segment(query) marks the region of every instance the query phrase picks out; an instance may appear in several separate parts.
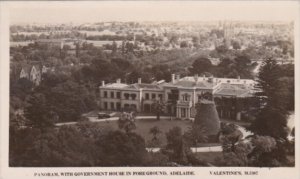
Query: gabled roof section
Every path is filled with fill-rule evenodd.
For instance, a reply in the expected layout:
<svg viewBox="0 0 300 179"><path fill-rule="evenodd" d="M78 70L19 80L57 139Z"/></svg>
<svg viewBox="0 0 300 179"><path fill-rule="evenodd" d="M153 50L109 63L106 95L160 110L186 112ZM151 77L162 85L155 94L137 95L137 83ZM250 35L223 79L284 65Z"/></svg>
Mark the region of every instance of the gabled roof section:
<svg viewBox="0 0 300 179"><path fill-rule="evenodd" d="M153 90L158 90L162 89L159 85L155 84L138 83L137 83L133 84L132 84L127 87L127 88L134 89L138 89L136 90L141 89L148 90L146 89Z"/></svg>
<svg viewBox="0 0 300 179"><path fill-rule="evenodd" d="M185 77L178 80L174 80L176 81L174 83L170 82L171 83L166 83L166 86L182 87L191 88L203 88L208 89L206 88L212 89L215 84L215 82L213 81L209 82L208 78L203 78L199 77L197 81L196 81L194 77Z"/></svg>
<svg viewBox="0 0 300 179"><path fill-rule="evenodd" d="M219 88L215 91L214 95L216 96L220 95L221 96L227 96L244 97L251 96L252 92L250 88L249 89L246 85L238 84L234 84L222 83Z"/></svg>

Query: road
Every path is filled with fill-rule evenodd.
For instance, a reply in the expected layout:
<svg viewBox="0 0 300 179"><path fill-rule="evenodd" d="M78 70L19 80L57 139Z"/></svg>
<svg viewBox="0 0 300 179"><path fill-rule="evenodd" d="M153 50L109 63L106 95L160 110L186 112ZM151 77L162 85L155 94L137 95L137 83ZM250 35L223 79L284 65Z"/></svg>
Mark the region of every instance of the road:
<svg viewBox="0 0 300 179"><path fill-rule="evenodd" d="M87 117L90 122L100 122L115 121L119 119L119 117L112 117L104 119L98 119L98 117ZM79 122L64 122L62 123L57 123L55 124L56 126L71 125L77 124ZM138 116L134 119L156 119L156 116ZM159 118L164 119L170 119L170 117L168 116L162 116Z"/></svg>

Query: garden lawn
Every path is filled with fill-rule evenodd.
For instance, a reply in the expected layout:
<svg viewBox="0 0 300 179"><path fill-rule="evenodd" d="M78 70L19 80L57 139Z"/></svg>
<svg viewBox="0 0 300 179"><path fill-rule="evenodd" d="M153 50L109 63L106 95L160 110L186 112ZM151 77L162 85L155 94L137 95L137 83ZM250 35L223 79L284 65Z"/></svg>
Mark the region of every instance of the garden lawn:
<svg viewBox="0 0 300 179"><path fill-rule="evenodd" d="M149 140L150 142L153 136L153 135L149 133L150 129L155 126L157 126L162 132L157 136L161 143L161 145L166 145L167 141L165 133L169 131L171 129L176 126L181 127L181 128L183 132L187 130L190 125L191 127L192 122L191 121L181 120L174 120L162 119L158 121L159 120L153 119L137 119L135 123L137 128L132 131L140 135L145 139L146 144L146 146ZM98 122L94 124L105 128L109 128L113 130L118 130L118 121L104 121L102 122Z"/></svg>

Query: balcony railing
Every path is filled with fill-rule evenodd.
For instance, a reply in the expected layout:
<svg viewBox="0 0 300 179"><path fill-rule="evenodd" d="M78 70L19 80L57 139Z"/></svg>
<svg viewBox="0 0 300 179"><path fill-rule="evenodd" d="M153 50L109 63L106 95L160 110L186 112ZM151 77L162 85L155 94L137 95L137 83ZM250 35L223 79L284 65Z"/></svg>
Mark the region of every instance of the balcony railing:
<svg viewBox="0 0 300 179"><path fill-rule="evenodd" d="M177 103L177 105L189 107L192 107L192 101L186 101L178 100Z"/></svg>

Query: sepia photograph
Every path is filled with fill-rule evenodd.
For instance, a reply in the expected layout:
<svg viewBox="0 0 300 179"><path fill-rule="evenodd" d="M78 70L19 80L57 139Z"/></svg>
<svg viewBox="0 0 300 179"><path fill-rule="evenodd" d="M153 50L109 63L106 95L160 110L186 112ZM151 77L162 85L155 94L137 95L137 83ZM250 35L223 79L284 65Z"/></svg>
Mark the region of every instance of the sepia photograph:
<svg viewBox="0 0 300 179"><path fill-rule="evenodd" d="M287 175L291 179L299 177L296 167L296 128L300 125L295 119L299 113L296 109L295 73L298 41L299 5L298 1L233 2L177 1L124 1L28 2L2 2L1 32L3 37L1 48L1 63L6 64L1 67L1 89L5 89L1 104L1 139L5 138L1 143L1 177L22 169L38 169L24 176L30 177L95 176L110 176L119 177L123 175L138 176L177 176L197 177L201 176L200 169L207 170L203 176L214 177L236 177L246 175L258 177L260 168L270 172L282 169L289 171ZM88 168L90 172L65 174L54 170L62 171L73 167ZM102 167L116 170L125 168L122 173L103 173ZM50 169L55 172L43 172L43 168ZM129 168L138 168L135 173ZM5 171L4 166L10 169Z"/></svg>

